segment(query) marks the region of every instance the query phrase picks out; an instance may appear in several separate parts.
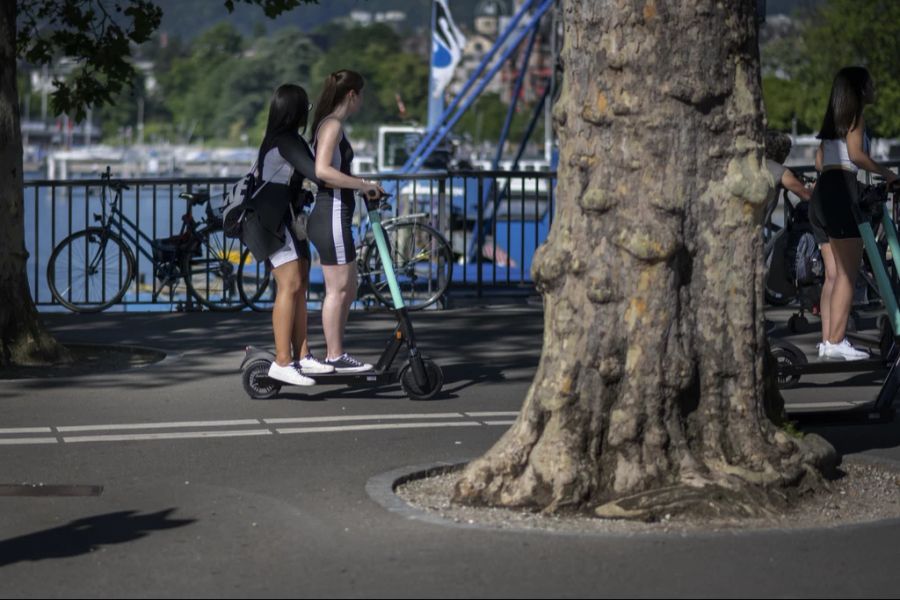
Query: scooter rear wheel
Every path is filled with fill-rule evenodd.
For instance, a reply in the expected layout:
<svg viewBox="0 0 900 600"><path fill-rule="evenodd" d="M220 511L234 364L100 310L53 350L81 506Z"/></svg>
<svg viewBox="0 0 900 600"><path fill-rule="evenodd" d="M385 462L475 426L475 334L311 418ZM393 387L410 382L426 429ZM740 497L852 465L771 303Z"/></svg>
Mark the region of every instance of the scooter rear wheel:
<svg viewBox="0 0 900 600"><path fill-rule="evenodd" d="M269 399L275 396L281 390L281 385L268 377L268 372L271 362L264 359L258 359L253 361L243 369L242 378L243 387L249 396L254 399Z"/></svg>
<svg viewBox="0 0 900 600"><path fill-rule="evenodd" d="M417 400L428 400L434 398L441 390L443 383L443 375L439 366L430 359L422 359L423 366L428 380L427 386L423 387L419 386L415 379L410 363L405 364L400 373L400 381L403 389L410 398Z"/></svg>

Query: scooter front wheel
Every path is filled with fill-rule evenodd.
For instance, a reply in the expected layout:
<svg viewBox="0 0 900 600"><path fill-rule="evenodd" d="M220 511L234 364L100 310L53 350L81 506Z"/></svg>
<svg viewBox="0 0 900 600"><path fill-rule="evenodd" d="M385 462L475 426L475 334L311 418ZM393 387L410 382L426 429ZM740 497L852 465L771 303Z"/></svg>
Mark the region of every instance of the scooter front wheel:
<svg viewBox="0 0 900 600"><path fill-rule="evenodd" d="M779 387L783 389L788 389L796 386L800 381L801 375L793 371L794 368L803 366L809 362L803 353L794 347L782 346L774 346L771 350L777 364L777 375Z"/></svg>
<svg viewBox="0 0 900 600"><path fill-rule="evenodd" d="M410 363L407 363L402 369L400 373L400 381L403 389L410 398L417 400L428 400L434 398L441 390L443 383L443 375L439 366L430 359L422 359L422 364L427 378L427 382L423 387L417 383Z"/></svg>
<svg viewBox="0 0 900 600"><path fill-rule="evenodd" d="M242 381L244 389L251 398L256 399L269 399L275 396L281 390L281 384L274 380L268 377L268 372L271 362L264 359L259 359L253 361L244 368L242 374Z"/></svg>

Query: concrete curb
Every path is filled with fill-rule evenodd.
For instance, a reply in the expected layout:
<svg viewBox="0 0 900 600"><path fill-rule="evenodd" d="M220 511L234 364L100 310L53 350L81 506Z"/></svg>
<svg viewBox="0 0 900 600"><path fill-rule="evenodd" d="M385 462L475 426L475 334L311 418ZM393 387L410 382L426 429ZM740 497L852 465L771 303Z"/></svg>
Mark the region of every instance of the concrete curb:
<svg viewBox="0 0 900 600"><path fill-rule="evenodd" d="M407 519L452 528L504 533L575 537L668 540L683 538L718 539L725 537L739 537L804 534L818 532L847 532L889 526L900 525L900 517L874 520L866 522L796 528L769 527L750 529L723 529L711 531L689 531L681 529L666 531L599 532L595 531L559 531L528 527L501 527L487 524L459 522L413 506L398 496L395 491L397 487L414 480L443 474L461 469L474 458L453 460L399 468L371 477L366 484L366 492L372 500L390 512ZM900 461L857 454L851 457L860 462L878 465L900 471Z"/></svg>

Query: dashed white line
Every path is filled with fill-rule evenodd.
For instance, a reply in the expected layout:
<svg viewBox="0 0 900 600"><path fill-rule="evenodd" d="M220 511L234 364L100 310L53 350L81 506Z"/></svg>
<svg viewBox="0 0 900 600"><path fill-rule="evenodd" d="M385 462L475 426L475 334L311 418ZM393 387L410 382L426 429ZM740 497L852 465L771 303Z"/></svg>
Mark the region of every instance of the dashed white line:
<svg viewBox="0 0 900 600"><path fill-rule="evenodd" d="M119 424L95 425L63 426L57 427L58 432L103 431L127 430L144 429L162 429L177 428L200 427L215 427L236 426L259 425L259 420L253 419L243 419L239 420L197 421L169 422L162 422Z"/></svg>
<svg viewBox="0 0 900 600"><path fill-rule="evenodd" d="M59 441L53 437L27 437L25 438L20 438L0 439L0 445L16 445L39 444L54 444Z"/></svg>
<svg viewBox="0 0 900 600"><path fill-rule="evenodd" d="M510 412L466 412L462 413L463 415L477 418L480 417L499 417L518 416L519 412Z"/></svg>
<svg viewBox="0 0 900 600"><path fill-rule="evenodd" d="M63 435L59 438L40 436L24 436L28 434L54 433L53 427L25 427L0 429L0 435L20 437L0 437L0 445L15 445L102 442L242 437L281 434L324 433L454 427L474 427L512 425L514 420L483 420L478 417L503 417L516 416L517 412L451 412L445 413L422 413L347 415L252 419L105 424L60 426L54 430ZM208 431L160 431L141 433L123 433L138 430L149 430L197 428L224 428L243 427L242 429L227 429ZM70 435L78 432L98 432L93 435ZM338 424L358 421L377 421L372 423ZM277 427L289 424L311 425L296 427ZM260 429L260 424L270 428ZM335 425L317 425L329 423Z"/></svg>
<svg viewBox="0 0 900 600"><path fill-rule="evenodd" d="M49 427L23 427L21 428L14 428L0 429L0 435L13 434L47 433L52 433L52 429Z"/></svg>
<svg viewBox="0 0 900 600"><path fill-rule="evenodd" d="M360 425L325 427L280 428L275 431L280 434L309 433L337 432L350 431L381 430L422 428L451 427L477 427L482 424L475 422L454 422L432 423L418 422L420 423L377 424Z"/></svg>
<svg viewBox="0 0 900 600"><path fill-rule="evenodd" d="M133 441L144 440L187 439L256 436L273 434L270 430L255 430L215 431L193 432L184 432L140 434L78 436L69 436L62 438L65 443L93 442Z"/></svg>
<svg viewBox="0 0 900 600"><path fill-rule="evenodd" d="M262 419L265 424L307 423L330 422L360 421L365 420L393 420L416 419L441 419L460 418L464 415L460 413L421 413L417 414L397 414L375 415L349 415L322 417L302 417L282 418Z"/></svg>

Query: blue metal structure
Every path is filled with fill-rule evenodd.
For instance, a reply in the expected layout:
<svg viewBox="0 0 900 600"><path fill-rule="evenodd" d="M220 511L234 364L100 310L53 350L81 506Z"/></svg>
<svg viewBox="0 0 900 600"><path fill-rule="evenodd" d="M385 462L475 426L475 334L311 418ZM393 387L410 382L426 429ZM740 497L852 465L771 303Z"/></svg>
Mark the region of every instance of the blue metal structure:
<svg viewBox="0 0 900 600"><path fill-rule="evenodd" d="M537 7L524 27L519 28L519 24L531 8L536 4L535 0L526 0L501 34L491 49L483 58L478 67L442 115L438 124L429 124L429 129L416 148L409 157L400 172L406 174L415 172L421 168L424 162L443 140L463 115L479 96L526 36L537 30L542 17L555 5L556 0L543 0ZM500 57L483 77L484 71L499 52Z"/></svg>
<svg viewBox="0 0 900 600"><path fill-rule="evenodd" d="M491 165L491 171L498 171L510 131L543 17L555 7L557 0L526 0L509 22L456 96L436 122L431 111L427 130L400 170L401 175L415 173L422 169L430 155L435 151L465 113L475 102L506 62L516 56L521 56L521 66L518 70L513 93ZM464 217L473 227L465 248L466 263L475 267L479 280L482 274L482 256L489 233L496 230L496 214L504 205L508 209L511 201L508 197L509 182L502 186L502 193L497 194L499 185L496 180L487 181L476 190L466 190L466 194L479 196L478 213L470 218L463 209ZM501 231L501 247L510 248L526 237L544 240L549 230L550 215L543 215L542 224L534 231L526 231L532 221L518 223L515 232L508 226L505 232ZM550 91L554 87L549 80L515 156L517 165L532 134ZM498 243L495 235L489 260L496 269ZM529 271L530 257L526 264L517 265L519 270ZM501 262L507 268L514 266L508 259L504 262L501 257ZM524 52L517 54L527 36ZM507 209L505 216L507 220L514 218ZM516 201L524 204L524 195Z"/></svg>

